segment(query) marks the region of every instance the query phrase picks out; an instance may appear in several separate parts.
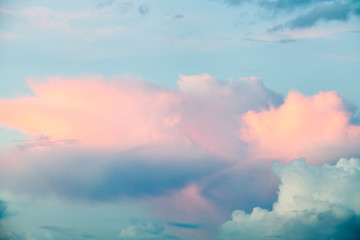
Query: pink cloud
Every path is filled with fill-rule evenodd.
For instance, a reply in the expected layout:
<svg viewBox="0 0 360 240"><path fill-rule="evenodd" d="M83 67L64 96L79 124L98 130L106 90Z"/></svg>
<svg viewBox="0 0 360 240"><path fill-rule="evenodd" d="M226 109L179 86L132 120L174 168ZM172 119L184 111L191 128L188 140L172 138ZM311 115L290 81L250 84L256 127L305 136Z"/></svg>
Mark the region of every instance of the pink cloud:
<svg viewBox="0 0 360 240"><path fill-rule="evenodd" d="M238 136L244 141L249 143L255 156L262 157L279 158L286 161L303 157L312 162L321 162L326 158L336 159L341 156L355 154L359 154L360 140L360 126L354 125L350 123L351 113L347 111L343 100L334 92L320 92L313 96L305 96L294 91L289 93L284 104L277 108L272 107L270 110L263 110L258 112L250 111L243 115L240 120L241 128Z"/></svg>
<svg viewBox="0 0 360 240"><path fill-rule="evenodd" d="M77 139L82 146L106 147L121 150L129 149L144 145L181 144L200 146L210 152L233 159L237 159L245 154L241 141L234 134L238 126L236 116L249 110L268 106L268 102L273 102L276 97L271 91L265 88L260 80L253 77L234 81L220 81L207 74L199 76L180 76L179 89L174 91L146 84L142 80L129 78L105 80L98 76L77 78L49 77L46 82L28 78L27 83L35 96L0 100L0 125L19 130L26 134L35 136L43 135L48 137L54 141L66 139ZM254 94L259 97L253 99Z"/></svg>
<svg viewBox="0 0 360 240"><path fill-rule="evenodd" d="M202 196L199 186L193 183L187 186L179 191L175 191L168 195L155 198L152 200L155 204L154 213L159 216L170 221L200 224L202 225L200 229L195 229L175 228L168 226L167 228L174 233L183 237L201 239L209 239L210 235L225 218L212 202ZM202 224L206 221L206 225Z"/></svg>
<svg viewBox="0 0 360 240"><path fill-rule="evenodd" d="M184 100L184 106L182 110L184 116L180 126L183 132L185 132L190 139L200 145L205 147L211 152L233 159L243 158L246 154L243 144L234 134L238 127L236 117L240 114L244 113L250 109L256 109L269 107L269 103L275 104L278 101L279 97L264 86L261 80L255 77L244 78L234 81L231 78L226 81L221 81L207 74L199 76L180 76L180 80L178 81L179 91L183 96Z"/></svg>
<svg viewBox="0 0 360 240"><path fill-rule="evenodd" d="M204 215L209 216L215 216L216 210L212 204L206 199L201 195L199 187L195 184L190 184L183 189L179 191L174 192L168 196L162 196L155 199L155 201L158 207L156 212L160 215L165 215L169 218L175 221L185 222L190 221L201 221L201 219L204 219Z"/></svg>
<svg viewBox="0 0 360 240"><path fill-rule="evenodd" d="M178 137L175 127L179 120L179 116L170 109L178 103L178 97L170 91L166 91L147 85L140 80L134 81L125 78L121 81L105 81L98 77L66 79L58 77L51 77L48 82L38 82L31 79L27 83L36 96L10 100L0 100L0 124L13 128L18 129L27 134L48 136L55 140L62 139L78 139L82 145L104 147L115 147L120 150L151 143L172 142Z"/></svg>
<svg viewBox="0 0 360 240"><path fill-rule="evenodd" d="M253 77L236 80L221 81L205 74L198 76L180 76L179 90L170 90L147 84L141 80L129 78L105 80L98 76L75 78L49 77L46 82L28 78L27 82L35 96L0 100L0 125L19 130L33 136L44 135L55 141L70 139L78 140L80 146L116 149L120 151L147 145L167 146L172 145L190 145L199 147L211 153L237 161L260 158L291 160L295 158L304 157L313 162L320 162L324 159L336 159L342 156L351 156L359 153L360 139L360 126L350 123L351 113L347 111L343 100L334 92L322 92L310 97L291 91L284 103L277 108L281 99L262 84L261 80Z"/></svg>

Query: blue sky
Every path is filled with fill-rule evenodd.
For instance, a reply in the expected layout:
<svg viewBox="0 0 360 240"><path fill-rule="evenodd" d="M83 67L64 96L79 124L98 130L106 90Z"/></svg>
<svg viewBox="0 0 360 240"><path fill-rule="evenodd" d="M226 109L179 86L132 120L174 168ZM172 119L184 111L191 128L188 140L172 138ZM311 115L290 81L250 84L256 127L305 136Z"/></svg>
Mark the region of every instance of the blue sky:
<svg viewBox="0 0 360 240"><path fill-rule="evenodd" d="M291 183L294 179L282 179L297 166L316 179L316 171L323 172L326 179L321 188L331 187L332 180L323 164L332 164L333 171L359 182L360 132L359 128L360 48L360 3L355 0L308 0L304 1L192 0L110 0L66 1L0 0L0 169L0 238L11 239L228 239L253 235L239 228L238 223L258 214L264 217L253 224L268 224L275 215L290 212L281 194L297 195L280 187ZM349 217L359 224L359 209L346 201L335 200L340 190L334 187L334 204L340 204ZM331 205L325 204L312 212L317 216L327 210L336 212ZM271 168L276 160L285 165L283 174ZM315 239L322 234L323 221L312 226L319 230L315 236L306 236ZM284 229L273 227L285 239L290 236ZM301 157L307 158L306 165L290 161ZM334 222L339 221L339 232L346 228L336 214ZM299 219L291 217L290 224L303 226ZM307 203L299 201L300 211L306 212ZM299 196L308 197L310 183ZM319 194L321 202L327 197L327 192ZM344 180L350 189L360 190ZM341 164L335 165L340 158L347 158ZM332 236L336 239L340 233L335 231ZM274 203L282 207L272 209Z"/></svg>

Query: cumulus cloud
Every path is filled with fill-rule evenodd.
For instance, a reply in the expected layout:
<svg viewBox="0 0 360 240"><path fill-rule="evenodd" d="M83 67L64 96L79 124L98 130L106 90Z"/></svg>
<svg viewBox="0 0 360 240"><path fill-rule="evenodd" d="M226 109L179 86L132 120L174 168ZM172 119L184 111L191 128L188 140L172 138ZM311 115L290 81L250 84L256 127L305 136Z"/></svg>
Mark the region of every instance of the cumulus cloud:
<svg viewBox="0 0 360 240"><path fill-rule="evenodd" d="M326 165L318 167L307 165L303 159L295 160L290 164L286 165L280 165L277 161L273 166L273 171L281 182L279 187L278 200L275 202L271 211L257 207L253 209L252 214L247 214L241 210L234 211L232 215L232 219L221 226L218 239L334 239L358 239L360 226L360 159L356 158L349 159L340 159L335 166Z"/></svg>
<svg viewBox="0 0 360 240"><path fill-rule="evenodd" d="M104 80L100 77L67 78L53 77L44 82L32 79L27 81L35 96L0 100L0 124L34 136L33 140L27 140L18 144L18 149L3 152L1 159L2 168L0 177L2 187L18 193L24 192L33 195L53 194L71 199L112 200L126 196L161 196L180 191L176 196L180 197L182 189L193 181L199 186L199 196L205 197L220 205L231 206L240 201L246 210L257 204L267 206L272 203L260 199L274 199L272 192L276 185L269 174L268 165L262 162L278 159L286 162L299 157L306 157L316 164L335 157L358 154L360 143L360 127L350 123L351 114L340 97L335 92L323 93L308 97L291 91L283 104L280 96L265 87L260 80L254 77L221 81L206 74L198 76L180 76L178 90L170 90L147 84L141 80L128 78ZM233 183L236 179L243 182L253 179L249 184L258 189L269 188L265 195L255 192ZM247 199L234 195L232 188L243 191L252 198ZM240 172L242 177L237 177Z"/></svg>
<svg viewBox="0 0 360 240"><path fill-rule="evenodd" d="M81 79L66 79L52 76L46 83L29 79L28 84L36 96L13 100L1 100L1 117L0 124L12 128L19 129L26 134L35 135L45 135L55 140L64 139L78 139L80 143L89 146L102 146L115 147L119 149L127 149L147 143L166 142L172 142L177 137L176 130L172 127L178 123L178 116L169 109L177 104L178 98L172 92L154 88L142 82L124 79L118 82L107 82L99 77L92 77Z"/></svg>
<svg viewBox="0 0 360 240"><path fill-rule="evenodd" d="M279 158L283 161L288 161L297 158L305 157L313 163L320 163L330 159L333 160L342 156L353 156L359 154L360 138L360 126L351 123L352 114L348 111L343 99L334 92L320 92L313 96L305 96L297 92L290 92L287 97L283 105L258 112L252 110L241 116L240 124L241 128L239 132L239 137L250 145L254 154L262 157Z"/></svg>
<svg viewBox="0 0 360 240"><path fill-rule="evenodd" d="M276 197L277 180L271 175L270 164L275 158L285 162L297 157L311 157L311 163L320 163L338 156L354 155L359 154L360 138L360 127L351 122L351 114L342 98L333 92L319 93L313 96L306 96L292 91L284 101L282 97L265 87L260 79L253 77L222 81L204 73L199 76L179 76L178 89L172 90L145 83L141 80L128 77L107 79L96 76L74 78L50 77L46 82L28 78L27 82L34 96L0 100L0 125L19 130L29 135L29 139L18 143L17 147L2 152L0 159L0 189L16 196L49 197L78 201L104 202L130 198L134 200L146 199L155 214L168 222L192 224L193 225L169 224L165 226L175 231L188 232L187 236L208 239L209 235L193 233L206 229L207 234L227 217L223 216L239 207L247 212L255 207L270 208Z"/></svg>
<svg viewBox="0 0 360 240"><path fill-rule="evenodd" d="M261 80L254 78L241 79L237 81L228 80L224 82L205 74L201 76L180 76L179 85L179 90L174 91L147 84L141 80L126 78L107 81L99 77L72 78L50 77L47 82L42 82L32 79L27 80L29 86L34 93L35 97L26 97L18 99L0 100L0 125L20 130L25 134L46 136L53 140L74 139L78 140L80 145L102 148L108 148L120 150L127 150L144 145L153 144L175 143L182 144L193 144L206 148L213 153L235 157L240 151L240 141L234 135L237 126L236 115L241 114L251 109L267 108L269 103L277 105L281 100L279 96L263 86Z"/></svg>

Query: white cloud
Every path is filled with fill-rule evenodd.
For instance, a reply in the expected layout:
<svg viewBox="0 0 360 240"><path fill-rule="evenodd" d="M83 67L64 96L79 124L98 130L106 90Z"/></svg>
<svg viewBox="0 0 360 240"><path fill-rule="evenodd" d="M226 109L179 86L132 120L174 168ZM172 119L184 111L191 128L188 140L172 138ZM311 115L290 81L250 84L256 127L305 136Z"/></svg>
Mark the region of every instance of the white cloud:
<svg viewBox="0 0 360 240"><path fill-rule="evenodd" d="M257 207L253 209L252 214L247 214L243 211L239 210L234 211L232 215L232 219L221 226L218 239L330 239L358 239L360 226L360 159L356 158L350 159L340 159L335 166L325 165L321 167L306 165L304 160L296 160L287 165L280 165L278 162L273 165L273 171L280 180L278 201L274 203L273 208L271 211Z"/></svg>

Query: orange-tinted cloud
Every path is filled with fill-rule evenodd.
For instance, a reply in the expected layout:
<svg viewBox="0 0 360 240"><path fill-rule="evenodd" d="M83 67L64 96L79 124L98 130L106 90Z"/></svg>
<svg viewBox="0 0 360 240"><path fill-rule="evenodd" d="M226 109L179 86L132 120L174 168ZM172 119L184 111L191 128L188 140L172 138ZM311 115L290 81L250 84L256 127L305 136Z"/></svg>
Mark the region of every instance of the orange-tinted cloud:
<svg viewBox="0 0 360 240"><path fill-rule="evenodd" d="M319 162L326 158L335 159L341 156L348 156L354 154L359 154L360 142L360 126L354 125L350 123L351 114L347 111L343 100L334 92L320 92L313 96L305 96L294 91L289 93L284 104L277 108L272 107L270 110L265 110L258 112L250 111L243 115L240 121L242 125L238 136L244 141L250 144L253 153L259 157L279 158L288 161L297 158L305 157L308 161Z"/></svg>

